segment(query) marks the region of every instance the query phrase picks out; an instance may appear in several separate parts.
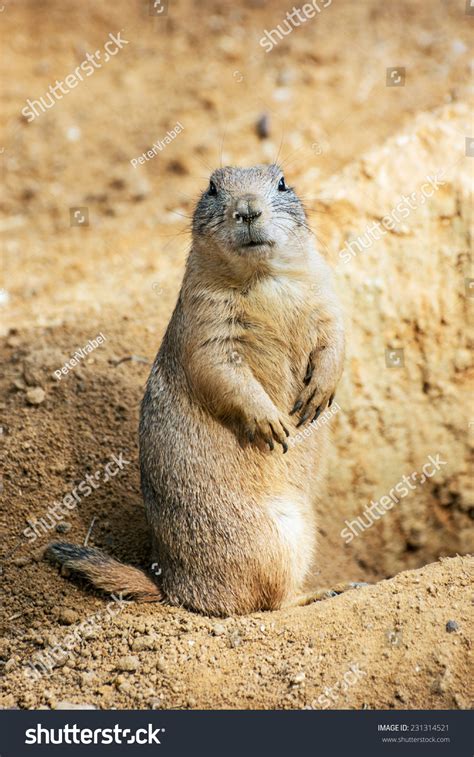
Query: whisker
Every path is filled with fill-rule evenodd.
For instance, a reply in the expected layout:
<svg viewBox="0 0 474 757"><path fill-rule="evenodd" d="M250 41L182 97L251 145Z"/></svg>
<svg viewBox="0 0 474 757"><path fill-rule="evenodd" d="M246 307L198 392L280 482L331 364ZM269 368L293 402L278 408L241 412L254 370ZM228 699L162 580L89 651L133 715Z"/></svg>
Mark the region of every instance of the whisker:
<svg viewBox="0 0 474 757"><path fill-rule="evenodd" d="M274 160L273 161L274 164L278 164L278 160L283 144L285 134L284 133L284 129L282 132L282 135L279 147L277 154Z"/></svg>
<svg viewBox="0 0 474 757"><path fill-rule="evenodd" d="M304 249L303 243L294 230L290 227L278 224L274 219L274 225L281 230L286 232L293 236L302 249Z"/></svg>
<svg viewBox="0 0 474 757"><path fill-rule="evenodd" d="M283 167L287 165L292 157L296 155L299 152L305 148L301 147L300 147L295 150L291 152L288 156L281 161L281 166Z"/></svg>
<svg viewBox="0 0 474 757"><path fill-rule="evenodd" d="M226 136L226 132L228 125L227 123L224 128L224 130L221 142L220 151L220 166L222 169L223 165L222 166L223 153L224 141Z"/></svg>
<svg viewBox="0 0 474 757"><path fill-rule="evenodd" d="M194 216L181 213L178 211L174 210L170 210L171 213L180 217L184 218L188 220L192 220L193 217Z"/></svg>

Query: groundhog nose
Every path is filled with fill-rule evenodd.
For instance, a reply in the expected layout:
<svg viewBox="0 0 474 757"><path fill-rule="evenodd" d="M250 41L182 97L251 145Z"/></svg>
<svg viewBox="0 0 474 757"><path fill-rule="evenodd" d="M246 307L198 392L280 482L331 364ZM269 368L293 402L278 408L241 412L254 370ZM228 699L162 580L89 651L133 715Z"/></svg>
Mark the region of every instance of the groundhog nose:
<svg viewBox="0 0 474 757"><path fill-rule="evenodd" d="M233 217L237 223L251 223L262 215L262 209L258 198L252 195L246 195L237 200L233 214Z"/></svg>

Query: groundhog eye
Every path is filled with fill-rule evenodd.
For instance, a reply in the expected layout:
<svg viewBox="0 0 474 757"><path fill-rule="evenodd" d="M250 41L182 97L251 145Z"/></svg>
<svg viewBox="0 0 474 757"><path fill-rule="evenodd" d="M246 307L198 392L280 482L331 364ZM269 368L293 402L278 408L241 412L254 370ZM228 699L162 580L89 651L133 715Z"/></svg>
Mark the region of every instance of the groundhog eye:
<svg viewBox="0 0 474 757"><path fill-rule="evenodd" d="M210 181L208 194L212 196L217 194L217 188L213 181Z"/></svg>
<svg viewBox="0 0 474 757"><path fill-rule="evenodd" d="M287 189L284 177L281 177L278 184L278 190L281 191L286 191Z"/></svg>

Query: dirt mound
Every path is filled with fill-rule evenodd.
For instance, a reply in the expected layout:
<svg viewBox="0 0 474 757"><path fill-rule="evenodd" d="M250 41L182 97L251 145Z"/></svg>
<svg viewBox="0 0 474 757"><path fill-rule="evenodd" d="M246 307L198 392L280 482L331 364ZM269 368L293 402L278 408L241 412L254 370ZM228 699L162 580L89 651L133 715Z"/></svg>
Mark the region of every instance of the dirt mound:
<svg viewBox="0 0 474 757"><path fill-rule="evenodd" d="M471 296L468 284L472 276L472 255L469 242L472 231L472 160L465 156L465 139L471 119L469 106L460 103L430 114L420 114L413 123L382 146L367 153L322 186L320 202L325 211L321 232L328 253L334 263L347 317L347 362L338 397L341 410L334 418L335 435L329 488L334 526L346 527L345 540L357 556L387 575L434 560L439 556L473 551L474 543L473 440L467 410L471 402L473 383Z"/></svg>
<svg viewBox="0 0 474 757"><path fill-rule="evenodd" d="M472 563L465 558L454 558L401 574L390 580L303 608L218 621L196 616L182 610L152 606L112 606L113 616L109 615L103 602L87 599L93 615L85 616L83 598L78 590L68 588L62 606L50 605L48 631L35 615L20 638L3 643L3 654L7 659L5 706L58 708L67 704L109 708L331 708L469 708L473 700L473 671L469 635L474 618L471 599Z"/></svg>

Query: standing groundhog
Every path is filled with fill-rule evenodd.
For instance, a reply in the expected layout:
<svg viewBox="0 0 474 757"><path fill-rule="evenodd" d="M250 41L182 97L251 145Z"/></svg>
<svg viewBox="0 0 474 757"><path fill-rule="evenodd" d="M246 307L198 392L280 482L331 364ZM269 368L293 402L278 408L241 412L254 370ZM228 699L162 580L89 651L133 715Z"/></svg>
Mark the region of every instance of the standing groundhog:
<svg viewBox="0 0 474 757"><path fill-rule="evenodd" d="M162 570L156 582L139 569L125 566L97 550L59 543L49 546L49 556L83 575L103 590L119 592L146 601L161 600L212 615L240 614L292 605L308 600L303 591L315 557L315 500L321 485L326 429L321 427L288 451L287 438L300 427L313 421L330 404L342 372L344 345L342 318L331 284L330 270L316 250L302 204L277 165L216 169L194 212L192 245L178 301L149 377L141 409L140 450L142 489L153 541L153 561Z"/></svg>

